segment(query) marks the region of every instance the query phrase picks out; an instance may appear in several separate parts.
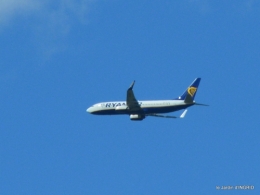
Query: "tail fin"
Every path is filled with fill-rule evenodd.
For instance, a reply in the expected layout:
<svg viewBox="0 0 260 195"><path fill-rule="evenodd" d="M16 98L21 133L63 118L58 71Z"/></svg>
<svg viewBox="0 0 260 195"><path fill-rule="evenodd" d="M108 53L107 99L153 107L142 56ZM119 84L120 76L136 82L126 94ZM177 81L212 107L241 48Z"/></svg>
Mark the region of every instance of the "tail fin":
<svg viewBox="0 0 260 195"><path fill-rule="evenodd" d="M192 83L182 95L178 98L176 99L183 100L184 100L185 103L193 103L193 101L195 97L197 90L198 87L200 82L201 78L196 78Z"/></svg>

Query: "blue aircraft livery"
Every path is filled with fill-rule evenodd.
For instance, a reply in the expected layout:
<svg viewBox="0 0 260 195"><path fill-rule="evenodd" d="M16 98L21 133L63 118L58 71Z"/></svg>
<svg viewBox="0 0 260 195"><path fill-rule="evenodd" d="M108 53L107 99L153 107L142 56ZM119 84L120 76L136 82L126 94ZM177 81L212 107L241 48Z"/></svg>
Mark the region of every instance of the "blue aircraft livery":
<svg viewBox="0 0 260 195"><path fill-rule="evenodd" d="M110 102L106 103L101 103L101 107L114 107L123 106L127 106L126 102L120 102L122 103L118 102ZM143 102L138 102L139 105L143 104L141 103Z"/></svg>

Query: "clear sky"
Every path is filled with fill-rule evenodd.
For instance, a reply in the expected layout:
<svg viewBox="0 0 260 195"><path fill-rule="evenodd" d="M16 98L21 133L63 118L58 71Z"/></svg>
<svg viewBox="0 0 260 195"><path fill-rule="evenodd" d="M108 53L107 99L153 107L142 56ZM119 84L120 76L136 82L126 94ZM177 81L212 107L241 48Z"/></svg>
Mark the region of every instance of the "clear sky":
<svg viewBox="0 0 260 195"><path fill-rule="evenodd" d="M226 186L247 185L254 186L255 190L230 190L227 194L260 194L260 133L259 129L260 91L259 87L260 63L260 2L255 0L221 1L205 0L179 0L175 1L163 0L134 0L128 1L110 0L0 0L0 7L0 132L0 195L23 194L41 195L50 194L97 194L223 194L223 191L216 190L216 186ZM209 107L195 106L189 108L185 119L166 119L149 117L140 122L130 121L129 116L96 116L86 113L86 109L95 103L106 101L126 100L126 91L132 81L137 80L134 89L136 98L140 100L172 99L179 96L197 76L202 78L196 97L196 102L209 104ZM182 112L170 113L178 116Z"/></svg>

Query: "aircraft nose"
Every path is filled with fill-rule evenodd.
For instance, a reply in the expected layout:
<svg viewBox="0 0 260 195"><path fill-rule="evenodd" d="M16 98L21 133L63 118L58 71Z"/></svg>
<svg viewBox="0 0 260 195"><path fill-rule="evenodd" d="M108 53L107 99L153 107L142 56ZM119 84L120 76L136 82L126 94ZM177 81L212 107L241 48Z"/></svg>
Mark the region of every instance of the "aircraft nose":
<svg viewBox="0 0 260 195"><path fill-rule="evenodd" d="M91 107L89 107L86 111L90 113L91 113Z"/></svg>

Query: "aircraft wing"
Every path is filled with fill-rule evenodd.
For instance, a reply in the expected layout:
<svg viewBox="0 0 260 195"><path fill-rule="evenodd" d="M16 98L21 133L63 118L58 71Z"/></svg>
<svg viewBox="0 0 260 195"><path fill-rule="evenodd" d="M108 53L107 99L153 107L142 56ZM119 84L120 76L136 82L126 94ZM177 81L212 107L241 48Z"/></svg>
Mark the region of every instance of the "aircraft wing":
<svg viewBox="0 0 260 195"><path fill-rule="evenodd" d="M130 112L141 112L143 111L140 106L134 95L133 90L132 91L135 81L133 81L133 82L127 91L127 98L126 100L128 108Z"/></svg>
<svg viewBox="0 0 260 195"><path fill-rule="evenodd" d="M181 115L180 117L172 116L163 115L157 114L153 113L155 114L146 114L146 116L160 117L167 118L184 118L187 112L187 109L185 110L184 111Z"/></svg>

